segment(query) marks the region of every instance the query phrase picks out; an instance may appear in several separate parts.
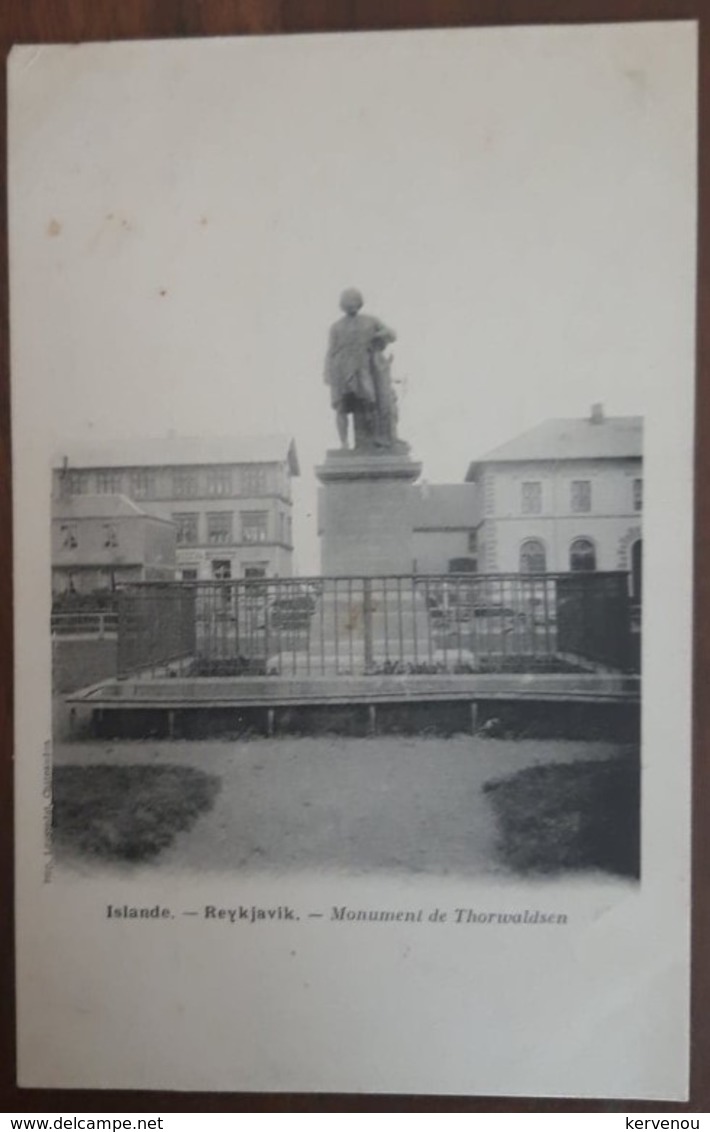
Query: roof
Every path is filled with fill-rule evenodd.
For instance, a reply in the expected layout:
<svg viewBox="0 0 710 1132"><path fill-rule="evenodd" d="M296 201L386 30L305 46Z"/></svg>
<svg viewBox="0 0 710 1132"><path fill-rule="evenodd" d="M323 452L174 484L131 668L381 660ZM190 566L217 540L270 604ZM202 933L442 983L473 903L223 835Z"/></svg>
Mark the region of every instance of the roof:
<svg viewBox="0 0 710 1132"><path fill-rule="evenodd" d="M479 491L476 485L469 483L456 484L420 485L414 508L413 529L418 530L471 529L476 527L482 520Z"/></svg>
<svg viewBox="0 0 710 1132"><path fill-rule="evenodd" d="M596 420L589 418L557 418L549 419L485 454L469 465L466 477L469 481L475 478L479 465L489 463L545 460L549 461L583 459L641 458L642 454L643 432L643 418L635 416L623 417L609 417Z"/></svg>
<svg viewBox="0 0 710 1132"><path fill-rule="evenodd" d="M60 469L66 461L69 468L133 468L166 466L268 463L287 462L293 476L299 475L298 459L293 439L286 435L211 437L183 437L170 435L152 439L132 437L122 441L111 442L92 448L85 448L80 445L69 445L54 456L53 466Z"/></svg>
<svg viewBox="0 0 710 1132"><path fill-rule="evenodd" d="M119 494L83 494L52 501L52 520L73 520L93 518L106 520L127 517L139 517L172 524L172 520L158 517L143 510L126 496Z"/></svg>

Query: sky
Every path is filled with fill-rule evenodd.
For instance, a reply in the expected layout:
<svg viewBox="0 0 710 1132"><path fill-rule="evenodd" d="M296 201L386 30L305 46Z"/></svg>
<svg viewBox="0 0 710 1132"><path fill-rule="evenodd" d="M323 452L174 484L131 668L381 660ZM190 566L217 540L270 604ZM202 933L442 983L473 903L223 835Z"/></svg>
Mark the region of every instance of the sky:
<svg viewBox="0 0 710 1132"><path fill-rule="evenodd" d="M315 467L337 440L322 370L328 327L337 317L340 290L355 285L365 294L365 308L397 330L393 370L400 392L400 431L430 482L461 482L471 459L550 416L584 416L599 401L610 415L658 413L658 392L688 360L693 350L694 89L678 78L687 70L689 25L681 23L363 34L27 48L13 54L10 71L10 175L13 380L24 385L13 422L37 457L72 445L168 434L213 436L285 432L294 436L303 472L295 491L296 566L302 571L318 571Z"/></svg>

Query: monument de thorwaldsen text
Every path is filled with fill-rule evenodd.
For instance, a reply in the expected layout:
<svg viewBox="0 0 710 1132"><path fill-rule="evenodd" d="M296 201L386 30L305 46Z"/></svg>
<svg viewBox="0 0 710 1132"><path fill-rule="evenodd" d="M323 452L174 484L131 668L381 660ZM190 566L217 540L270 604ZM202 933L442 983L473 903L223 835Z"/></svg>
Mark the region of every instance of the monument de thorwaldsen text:
<svg viewBox="0 0 710 1132"><path fill-rule="evenodd" d="M344 291L339 302L344 315L331 326L325 364L325 377L335 415L340 448L327 450L325 461L316 470L321 485L319 503L322 573L330 576L410 574L413 569L412 528L416 481L422 466L411 458L408 444L397 436L398 410L391 372L392 360L386 349L396 340L396 333L378 318L362 312L363 296L353 288ZM352 447L348 442L352 420Z"/></svg>

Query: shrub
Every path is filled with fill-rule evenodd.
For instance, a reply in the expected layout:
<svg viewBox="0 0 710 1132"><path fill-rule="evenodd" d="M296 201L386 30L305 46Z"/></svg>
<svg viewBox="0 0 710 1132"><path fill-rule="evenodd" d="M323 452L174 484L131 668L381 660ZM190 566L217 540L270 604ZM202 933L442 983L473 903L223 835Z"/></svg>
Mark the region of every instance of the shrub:
<svg viewBox="0 0 710 1132"><path fill-rule="evenodd" d="M155 766L125 765L59 766L53 772L53 827L56 838L83 855L132 861L144 860L156 855L171 844L178 832L189 829L200 815L212 807L220 786L219 779L194 768L169 765Z"/></svg>
<svg viewBox="0 0 710 1132"><path fill-rule="evenodd" d="M52 608L52 613L114 612L117 608L117 594L109 588L87 592L78 593L67 591L53 595Z"/></svg>
<svg viewBox="0 0 710 1132"><path fill-rule="evenodd" d="M631 877L640 876L640 770L637 756L625 755L608 760L566 764L547 764L526 769L504 779L491 781L483 785L495 812L500 834L500 851L507 864L516 871L549 873L562 870L596 868Z"/></svg>

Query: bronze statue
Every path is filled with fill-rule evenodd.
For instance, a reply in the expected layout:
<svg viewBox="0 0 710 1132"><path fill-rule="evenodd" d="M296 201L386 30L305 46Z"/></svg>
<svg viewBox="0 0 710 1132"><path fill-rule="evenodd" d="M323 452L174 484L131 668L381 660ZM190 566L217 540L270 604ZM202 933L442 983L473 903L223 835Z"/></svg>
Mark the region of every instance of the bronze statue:
<svg viewBox="0 0 710 1132"><path fill-rule="evenodd" d="M331 328L325 366L325 380L330 386L341 448L348 449L348 416L353 416L354 445L356 449L391 448L396 442L396 403L390 374L391 360L385 354L386 347L396 340L396 334L375 317L360 313L363 303L362 294L351 287L341 294L340 305L345 314Z"/></svg>

